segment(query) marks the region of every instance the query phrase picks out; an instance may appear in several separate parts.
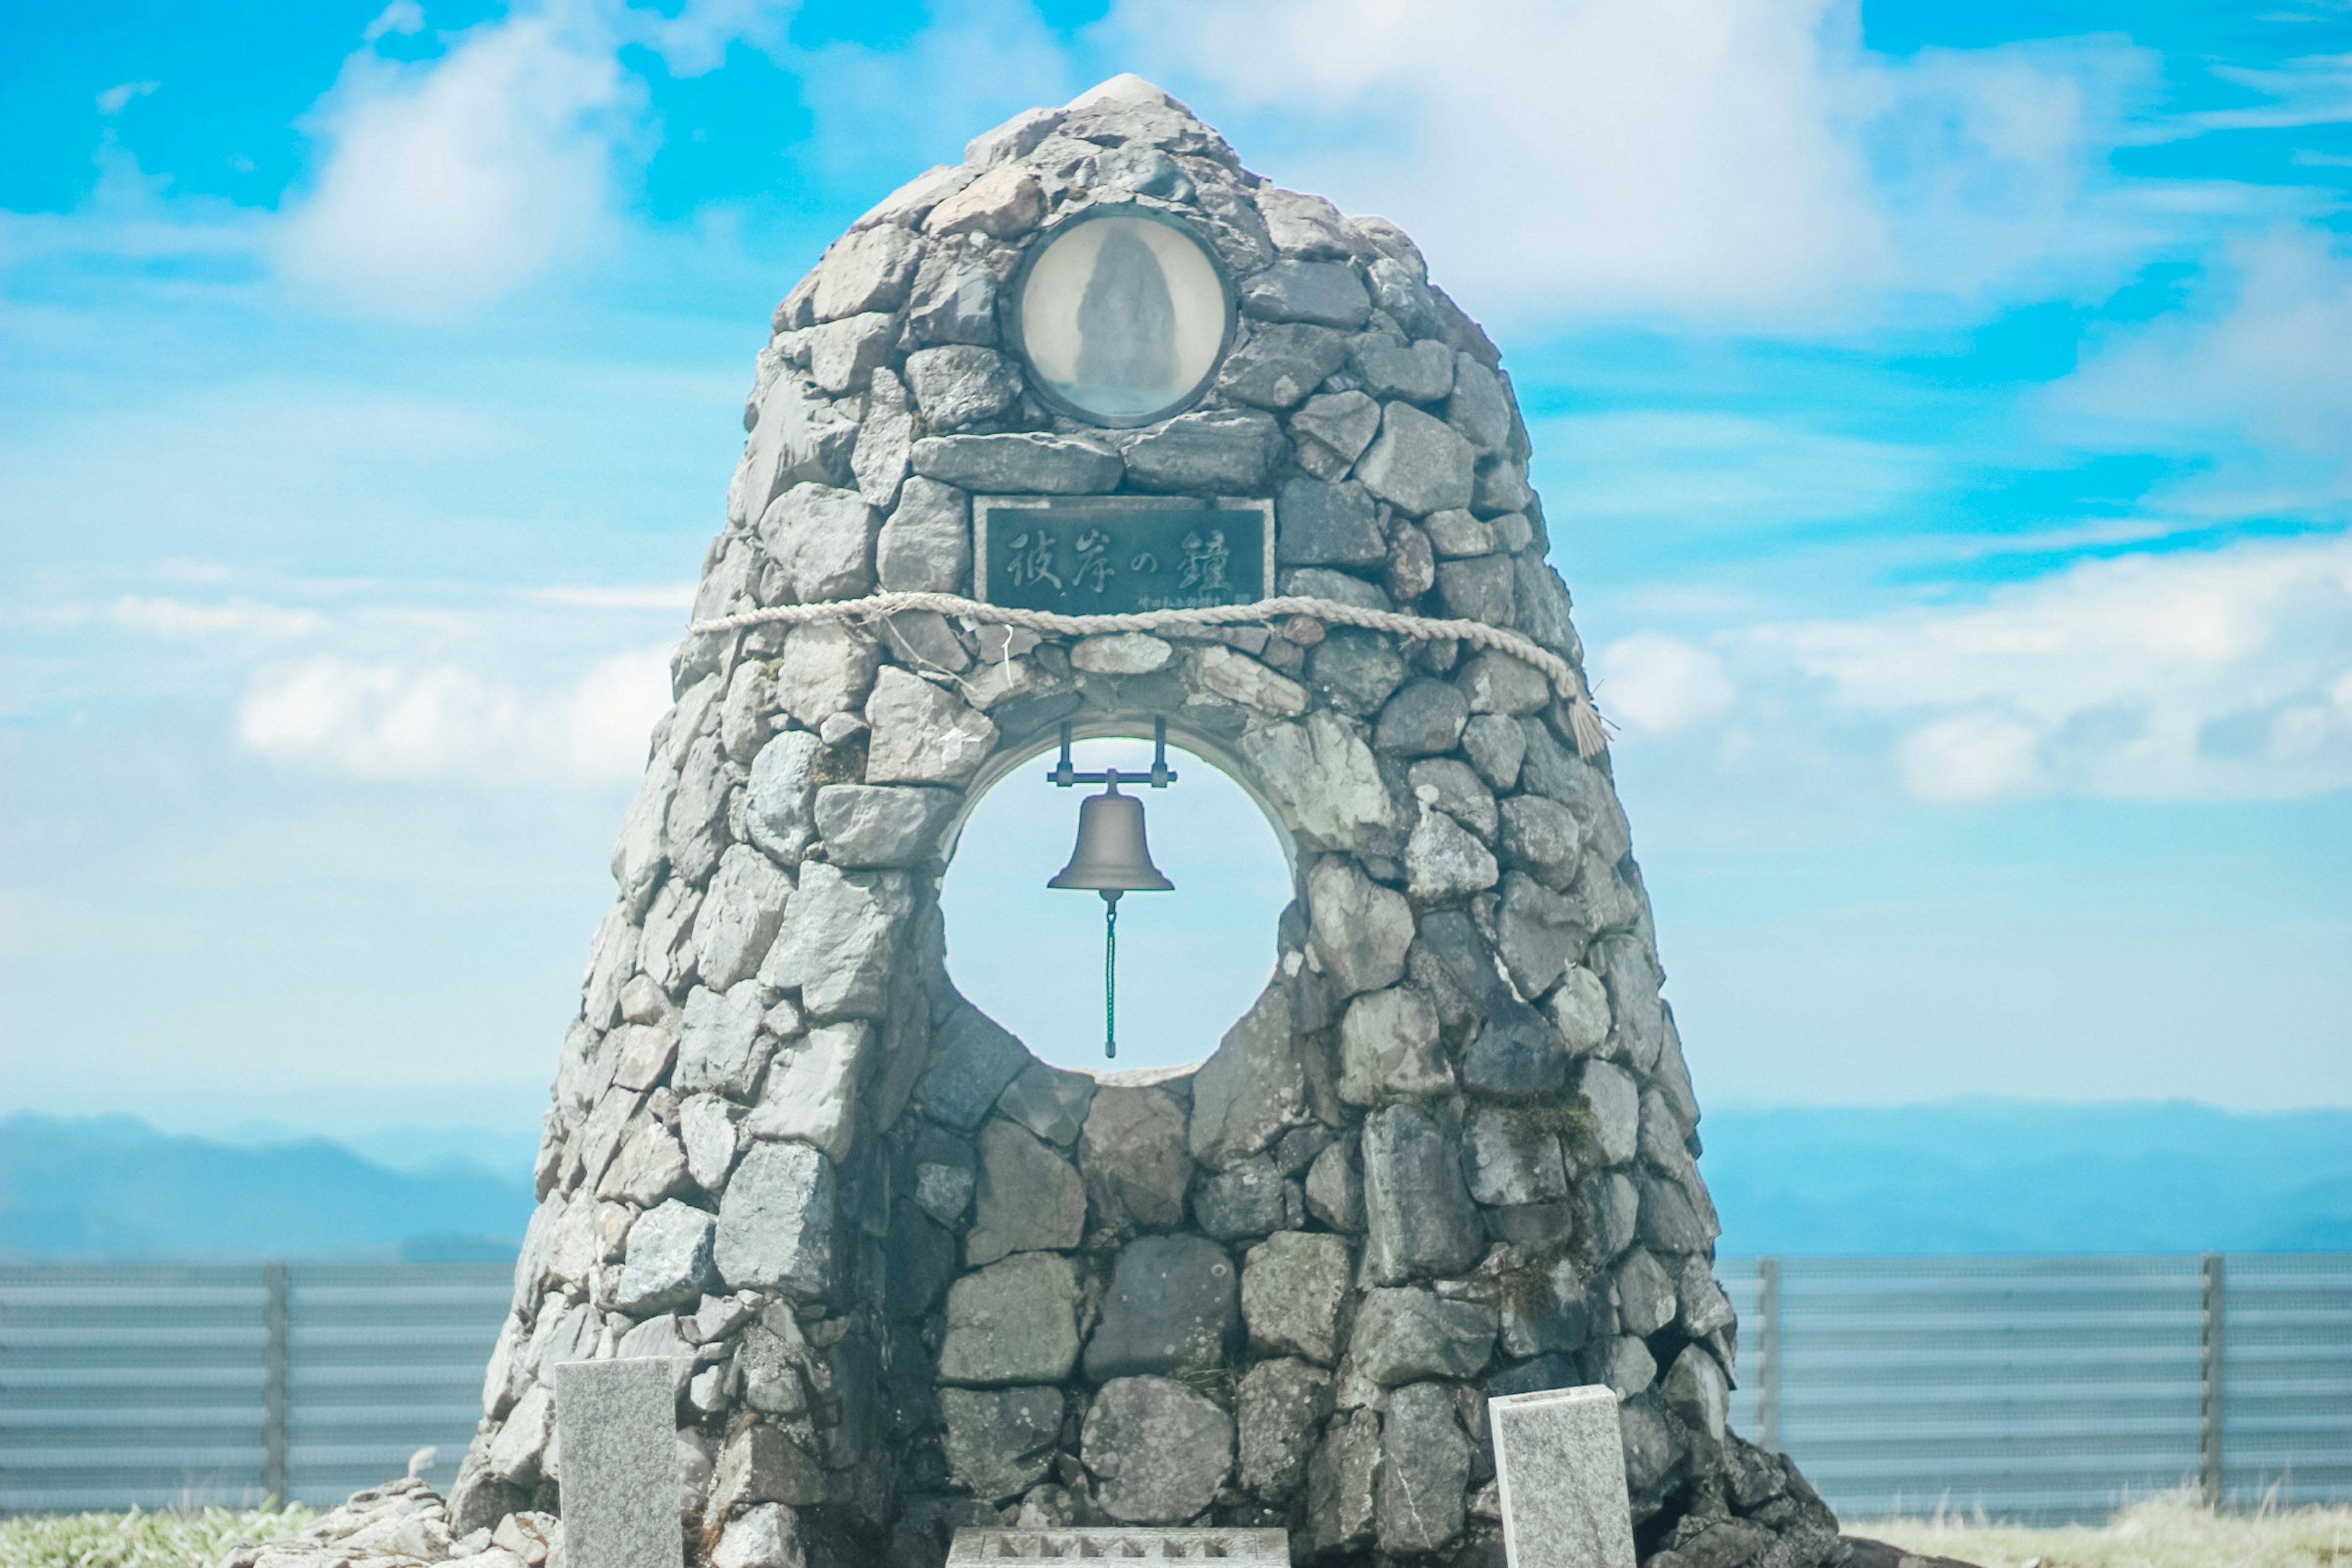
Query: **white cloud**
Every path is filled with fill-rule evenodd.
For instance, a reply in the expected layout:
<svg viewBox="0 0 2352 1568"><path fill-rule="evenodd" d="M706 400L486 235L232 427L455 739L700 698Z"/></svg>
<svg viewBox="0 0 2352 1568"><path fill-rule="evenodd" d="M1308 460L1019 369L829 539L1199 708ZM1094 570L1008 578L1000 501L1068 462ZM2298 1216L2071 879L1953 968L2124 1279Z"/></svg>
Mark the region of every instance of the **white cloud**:
<svg viewBox="0 0 2352 1568"><path fill-rule="evenodd" d="M640 92L614 56L618 41L592 9L562 5L478 26L458 37L445 58L403 65L363 51L347 61L342 77L310 119L328 154L313 188L295 204L280 240L280 261L289 276L374 313L432 315L501 296L534 276L559 256L597 245L605 223L611 160Z"/></svg>
<svg viewBox="0 0 2352 1568"><path fill-rule="evenodd" d="M1738 692L1717 654L1686 640L1659 632L1640 632L1610 643L1599 655L1596 699L1612 721L1662 735L1681 731L1725 716L1734 704Z"/></svg>
<svg viewBox="0 0 2352 1568"><path fill-rule="evenodd" d="M2049 784L2038 756L2042 737L2033 727L1997 712L1978 712L1931 721L1902 736L1895 752L1898 772L1906 790L1916 799L1935 804L1970 805L2041 793Z"/></svg>
<svg viewBox="0 0 2352 1568"><path fill-rule="evenodd" d="M414 35L421 31L425 25L425 14L415 0L393 0L368 26L362 36L371 45L388 34Z"/></svg>
<svg viewBox="0 0 2352 1568"><path fill-rule="evenodd" d="M245 601L205 604L164 597L125 595L110 607L114 620L127 627L159 636L236 636L276 640L299 637L318 632L325 622L318 613Z"/></svg>
<svg viewBox="0 0 2352 1568"><path fill-rule="evenodd" d="M2352 258L2321 228L2296 226L2236 240L2188 307L2112 335L2095 348L2082 369L2053 389L2052 403L2067 434L2099 449L2213 454L2210 469L2171 489L2164 498L2170 505L2211 517L2307 512L2340 515L2352 507Z"/></svg>
<svg viewBox="0 0 2352 1568"><path fill-rule="evenodd" d="M532 596L543 602L583 608L670 610L682 612L691 608L698 584L687 583L608 587L592 586L557 586L534 591Z"/></svg>
<svg viewBox="0 0 2352 1568"><path fill-rule="evenodd" d="M120 114L133 99L153 93L162 84L155 79L117 84L96 94L95 101L101 113L110 117Z"/></svg>
<svg viewBox="0 0 2352 1568"><path fill-rule="evenodd" d="M1864 49L1855 6L1843 0L1760 6L1738 0L1669 0L1633 6L1604 0L1507 0L1473 6L1340 0L1123 0L1105 27L1144 70L1164 69L1215 117L1225 105L1260 118L1251 141L1286 153L1286 183L1327 190L1351 210L1384 212L1420 237L1441 278L1472 307L1555 318L1629 309L1778 324L1867 317L1877 293L1915 289L1966 297L2061 255L2108 268L2145 240L2087 195L2154 56L2112 38L1920 54L1901 62Z"/></svg>
<svg viewBox="0 0 2352 1568"><path fill-rule="evenodd" d="M1894 751L1903 785L1918 799L1961 803L2044 792L2138 798L2262 798L2313 795L2352 783L2352 535L2087 562L2046 578L2001 589L1980 605L1759 626L1718 640L1741 679L1769 685L1790 678L1818 713L1902 731Z"/></svg>
<svg viewBox="0 0 2352 1568"><path fill-rule="evenodd" d="M668 647L656 646L606 657L569 680L532 688L453 663L368 662L326 656L268 670L257 679L237 711L237 733L247 746L273 761L371 778L587 784L633 777L643 769L647 736L669 700Z"/></svg>

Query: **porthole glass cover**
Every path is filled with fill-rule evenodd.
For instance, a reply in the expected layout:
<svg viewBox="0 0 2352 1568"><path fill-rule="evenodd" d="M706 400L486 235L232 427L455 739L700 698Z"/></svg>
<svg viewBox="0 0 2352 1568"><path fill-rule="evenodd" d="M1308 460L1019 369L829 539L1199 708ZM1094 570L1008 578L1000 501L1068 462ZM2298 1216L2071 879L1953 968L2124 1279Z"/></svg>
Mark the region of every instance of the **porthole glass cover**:
<svg viewBox="0 0 2352 1568"><path fill-rule="evenodd" d="M1108 426L1139 426L1182 412L1208 390L1232 335L1236 310L1227 272L1206 244L1179 219L1151 207L1116 205L1089 208L1039 240L1015 281L1017 339L1034 386L1042 399L1072 416Z"/></svg>

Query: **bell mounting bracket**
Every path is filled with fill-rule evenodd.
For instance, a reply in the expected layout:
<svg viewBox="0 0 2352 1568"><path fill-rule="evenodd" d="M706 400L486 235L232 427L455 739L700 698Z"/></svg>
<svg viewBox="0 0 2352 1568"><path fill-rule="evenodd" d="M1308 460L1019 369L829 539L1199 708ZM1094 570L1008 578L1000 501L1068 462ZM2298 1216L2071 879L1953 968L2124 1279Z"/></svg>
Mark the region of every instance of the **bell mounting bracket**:
<svg viewBox="0 0 2352 1568"><path fill-rule="evenodd" d="M1178 780L1178 773L1168 766L1166 756L1166 722L1163 716L1154 720L1154 754L1150 771L1145 775L1126 775L1116 770L1084 772L1075 770L1071 754L1072 725L1065 722L1060 728L1060 752L1057 764L1045 775L1048 781L1062 788L1082 784L1148 783L1152 788L1162 788Z"/></svg>

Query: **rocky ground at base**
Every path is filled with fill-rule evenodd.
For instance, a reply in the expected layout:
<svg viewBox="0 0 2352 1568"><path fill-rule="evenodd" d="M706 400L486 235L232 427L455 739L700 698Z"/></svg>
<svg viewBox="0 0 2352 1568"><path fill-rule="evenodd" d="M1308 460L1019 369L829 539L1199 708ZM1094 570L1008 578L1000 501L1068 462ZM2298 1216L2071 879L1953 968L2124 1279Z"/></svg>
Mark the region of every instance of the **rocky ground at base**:
<svg viewBox="0 0 2352 1568"><path fill-rule="evenodd" d="M464 1564L467 1568L565 1568L562 1521L548 1513L528 1511L506 1515L496 1525L453 1537L446 1500L420 1478L412 1477L359 1492L297 1534L239 1543L210 1568L418 1568L422 1564ZM1746 1568L1763 1560L1734 1541L1712 1541L1700 1534L1678 1550L1662 1550L1643 1560L1642 1568ZM1952 1558L1923 1555L1874 1540L1843 1537L1844 1556L1831 1560L1835 1568L1975 1568ZM731 1531L718 1554L707 1560L706 1568L804 1568L789 1532L778 1531L781 1554L760 1556L731 1551L741 1533ZM689 1534L689 1560L705 1563Z"/></svg>

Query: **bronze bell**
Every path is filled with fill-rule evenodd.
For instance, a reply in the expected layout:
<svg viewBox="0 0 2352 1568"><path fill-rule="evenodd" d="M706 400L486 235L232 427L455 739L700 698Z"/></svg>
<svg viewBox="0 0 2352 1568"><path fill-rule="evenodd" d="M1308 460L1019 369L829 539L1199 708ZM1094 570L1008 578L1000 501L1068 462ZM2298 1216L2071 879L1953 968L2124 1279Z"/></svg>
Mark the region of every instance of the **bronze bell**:
<svg viewBox="0 0 2352 1568"><path fill-rule="evenodd" d="M1139 798L1118 793L1117 771L1106 771L1104 794L1083 799L1076 847L1068 864L1046 884L1050 889L1097 890L1111 904L1126 891L1172 890L1175 885L1153 865L1146 842L1143 803Z"/></svg>

